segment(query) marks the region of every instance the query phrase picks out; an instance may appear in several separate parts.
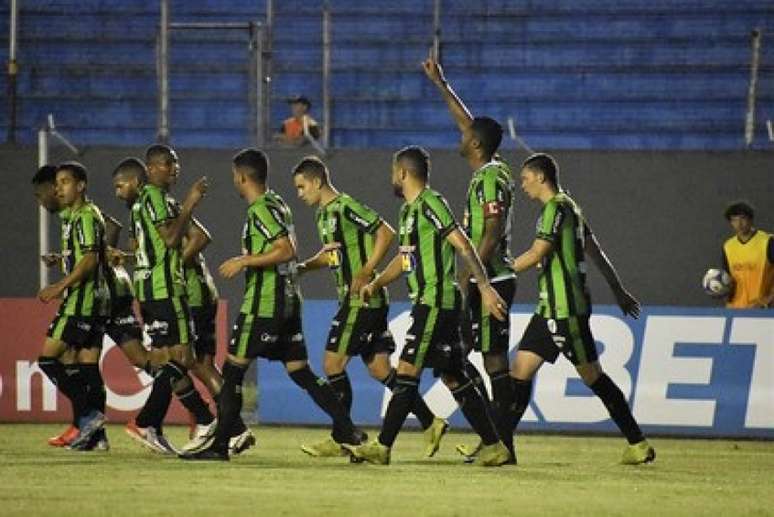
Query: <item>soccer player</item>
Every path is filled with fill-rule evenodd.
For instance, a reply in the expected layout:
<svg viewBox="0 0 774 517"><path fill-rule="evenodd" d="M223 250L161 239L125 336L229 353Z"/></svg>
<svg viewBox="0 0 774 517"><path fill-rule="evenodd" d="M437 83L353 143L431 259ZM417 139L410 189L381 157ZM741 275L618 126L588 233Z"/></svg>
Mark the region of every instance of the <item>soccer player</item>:
<svg viewBox="0 0 774 517"><path fill-rule="evenodd" d="M382 288L396 280L402 273L406 274L412 303L411 321L397 371L396 385L384 418L381 432L376 440L360 446L344 445L356 458L379 464L389 464L392 446L403 423L419 397L418 387L422 368L432 367L452 393L466 418L484 443L477 461L484 466L497 466L510 462L510 453L498 436L482 396L465 373L465 355L459 332L460 293L454 279L455 250L476 280L484 309L501 321L507 317L505 303L490 284L476 252L469 240L459 228L445 199L437 192L428 187L430 164L428 153L420 147L411 146L402 149L394 155L392 167L392 182L396 196L406 199L400 211L399 252L383 272L361 289L361 296L367 301L380 293Z"/></svg>
<svg viewBox="0 0 774 517"><path fill-rule="evenodd" d="M473 171L468 190L463 226L465 232L478 252L491 284L505 302L509 313L516 289L516 278L509 266L512 259L510 250L511 226L515 187L509 166L496 155L502 139L502 126L490 117L474 117L446 80L440 65L430 57L423 64L426 75L440 91L461 133L459 151ZM512 436L508 435L509 421L509 407L512 403L509 374L509 347L510 341L509 320L499 321L485 311L470 272L463 267L458 274L461 289L466 298L465 308L473 337L473 349L482 354L484 367L491 380L493 418L498 426L501 438L515 459ZM469 458L474 457L480 448L480 444L474 447L460 445L457 450ZM476 369L469 369L469 375L477 381L482 394L487 394Z"/></svg>
<svg viewBox="0 0 774 517"><path fill-rule="evenodd" d="M223 367L224 384L218 403L218 424L214 441L210 447L192 455L181 455L184 459L205 460L228 460L228 430L242 408L242 383L248 367L256 357L282 361L290 378L310 396L333 420L332 438L338 443L345 444L361 443L363 433L356 429L328 383L314 374L308 364L301 322L301 300L296 277L296 244L291 211L282 198L267 187L268 159L262 151L255 149L243 149L233 159L232 167L234 184L238 193L249 205L242 238L243 253L227 260L218 268L223 278L232 278L244 270L246 278L244 299L232 333L228 356Z"/></svg>
<svg viewBox="0 0 774 517"><path fill-rule="evenodd" d="M520 273L534 267L539 267L539 299L536 311L523 335L511 369L515 394L514 427L518 424L531 399L532 379L545 361L553 363L561 352L575 367L584 383L600 398L610 415L629 443L623 454L622 463L635 464L650 462L655 458L655 452L644 437L630 410L623 393L601 368L589 323L592 307L586 283L586 255L592 260L606 280L624 314L638 318L641 304L624 288L616 271L604 252L576 202L561 188L558 165L552 157L546 154L533 154L523 162L520 174L522 189L529 198L541 202L542 210L537 224L536 237L531 247L512 262L513 271Z"/></svg>
<svg viewBox="0 0 774 517"><path fill-rule="evenodd" d="M300 273L327 267L333 272L337 286L339 309L332 322L323 362L325 373L347 412L351 411L353 393L345 367L353 356L360 355L372 377L391 389L395 388L396 370L390 366L389 357L395 350L395 343L387 322L389 305L386 287L374 294L366 307L359 296L360 289L374 278L376 269L386 254L395 235L394 230L374 211L348 195L340 192L332 185L328 168L318 157L310 156L301 160L293 170L294 183L300 198L309 206L317 206L316 222L323 248L314 256L298 265ZM422 425L426 444L425 455L431 458L439 448L441 439L448 428L447 422L434 416L422 398L418 397L412 410ZM302 450L315 457L340 456L346 453L331 437L321 443L302 446Z"/></svg>
<svg viewBox="0 0 774 517"><path fill-rule="evenodd" d="M733 289L729 295L726 306L730 308L770 308L774 301L774 236L755 228L754 223L754 209L748 202L738 201L728 206L724 214L726 219L734 230L735 235L726 240L723 246L723 268L733 279Z"/></svg>
<svg viewBox="0 0 774 517"><path fill-rule="evenodd" d="M135 419L127 424L126 432L131 437L149 449L165 454L173 454L177 452L164 436L161 427L170 403L173 390L187 410L195 416L198 426L196 440L203 434L213 434L215 425L215 420L193 384L188 372L195 362L191 348L192 335L190 310L187 303L182 264L182 243L191 221L193 211L204 195L209 185L203 176L193 184L180 208L168 192L180 172L176 162L171 159L166 146L151 146L148 150L147 182L140 188L138 197L131 208L131 244L135 251L134 279L136 296L139 302L145 329L151 339L152 347L164 350L163 364L155 378L151 392L144 406Z"/></svg>
<svg viewBox="0 0 774 517"><path fill-rule="evenodd" d="M104 231L104 221L98 208L86 199L87 173L85 168L78 162L65 162L55 168L57 206L51 204L49 208L59 208L62 221L62 264L65 275L62 279L42 289L37 296L44 304L63 296L57 315L50 325L38 363L40 368L72 403L75 415L79 415L77 436L68 443L71 449L85 448L104 424L105 396L104 383L98 367L105 321L109 307L109 296L103 272L106 266ZM82 382L76 382L59 360L67 349L75 350Z"/></svg>
<svg viewBox="0 0 774 517"><path fill-rule="evenodd" d="M60 220L60 229L65 224L68 211L61 208L56 193L56 165L44 165L38 169L32 179L33 193L39 205L50 213L58 216ZM72 384L79 386L84 384L77 360L77 354L74 348L65 349L59 359L64 368L64 372ZM61 433L48 439L48 444L55 447L66 447L79 435L78 422L81 416L71 400L73 418L70 425ZM62 253L50 253L40 257L44 264L50 268L62 265ZM65 394L69 399L69 395Z"/></svg>

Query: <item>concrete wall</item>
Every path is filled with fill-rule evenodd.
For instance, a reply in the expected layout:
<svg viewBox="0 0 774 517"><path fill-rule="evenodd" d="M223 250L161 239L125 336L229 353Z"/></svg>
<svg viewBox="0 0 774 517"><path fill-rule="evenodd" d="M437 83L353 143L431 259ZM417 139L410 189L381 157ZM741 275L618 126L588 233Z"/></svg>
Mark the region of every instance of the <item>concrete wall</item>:
<svg viewBox="0 0 774 517"><path fill-rule="evenodd" d="M729 200L745 197L759 208L758 224L762 229L774 231L774 211L770 209L774 194L772 154L761 152L705 153L675 152L562 152L557 152L564 183L584 209L586 216L628 287L646 305L708 306L716 303L701 292L700 279L706 269L719 262L721 243L731 232L721 213ZM32 197L29 181L37 166L36 148L0 146L0 209L4 249L0 256L0 297L28 297L37 293L37 207ZM232 189L229 151L180 150L183 173L175 194L180 198L194 179L204 173L211 179L211 189L197 214L213 234L214 241L206 253L211 270L238 251L245 204ZM336 151L328 160L335 185L376 208L391 224L395 222L400 201L393 197L389 183L390 151ZM295 199L289 171L304 152L280 150L270 152L272 170L269 184L289 201L295 215L301 257L315 253L319 245L313 222L313 211ZM125 221L128 212L113 196L109 177L113 167L122 157L142 154L141 148L89 148L79 158L90 171L89 195L107 212ZM455 211L461 215L470 170L462 159L450 150L433 152L432 185L446 195ZM513 253L525 250L531 242L539 206L519 194L513 238ZM334 298L333 284L329 274L320 272L304 278L303 286L306 298ZM532 303L536 298L535 273L523 274L516 297L519 303ZM215 279L222 293L233 305L241 301L242 281ZM593 270L590 280L595 303L614 302L600 275ZM505 152L503 156L515 166L524 158L524 153ZM71 158L62 149L54 149L52 161ZM405 287L393 288L393 298L405 299ZM52 225L52 236L59 233Z"/></svg>

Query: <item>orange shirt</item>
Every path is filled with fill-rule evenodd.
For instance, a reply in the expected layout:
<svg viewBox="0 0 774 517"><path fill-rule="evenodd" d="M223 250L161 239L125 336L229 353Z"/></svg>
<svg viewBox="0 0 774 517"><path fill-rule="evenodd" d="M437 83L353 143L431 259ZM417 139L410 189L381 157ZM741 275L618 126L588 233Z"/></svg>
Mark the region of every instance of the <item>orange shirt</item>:
<svg viewBox="0 0 774 517"><path fill-rule="evenodd" d="M294 117L290 117L283 122L283 134L289 139L297 139L304 135L303 123ZM307 121L311 135L316 137L315 132L317 126L317 122L307 115Z"/></svg>
<svg viewBox="0 0 774 517"><path fill-rule="evenodd" d="M723 249L729 272L733 278L735 287L731 298L727 301L726 306L730 308L752 308L757 306L761 300L770 294L774 283L774 266L769 256L769 241L772 236L758 229L747 242L743 243L735 236L728 239L724 244Z"/></svg>

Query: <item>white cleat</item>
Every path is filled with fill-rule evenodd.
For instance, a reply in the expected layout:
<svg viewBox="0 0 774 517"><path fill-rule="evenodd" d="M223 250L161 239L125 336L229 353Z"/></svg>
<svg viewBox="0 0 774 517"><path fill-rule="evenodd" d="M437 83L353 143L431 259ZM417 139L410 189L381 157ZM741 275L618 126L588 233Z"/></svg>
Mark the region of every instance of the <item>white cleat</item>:
<svg viewBox="0 0 774 517"><path fill-rule="evenodd" d="M182 446L180 452L186 455L196 453L208 447L214 439L217 425L217 419L215 419L209 424L198 424L195 429L193 438L189 442Z"/></svg>
<svg viewBox="0 0 774 517"><path fill-rule="evenodd" d="M234 436L229 439L229 455L237 455L256 445L256 439L252 432L247 428L245 431L238 435Z"/></svg>

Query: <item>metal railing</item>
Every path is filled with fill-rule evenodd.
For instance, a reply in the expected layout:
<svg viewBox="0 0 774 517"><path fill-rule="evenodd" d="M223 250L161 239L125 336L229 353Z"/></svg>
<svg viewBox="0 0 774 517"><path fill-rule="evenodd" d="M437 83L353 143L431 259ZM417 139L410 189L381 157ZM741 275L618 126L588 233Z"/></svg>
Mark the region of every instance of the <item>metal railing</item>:
<svg viewBox="0 0 774 517"><path fill-rule="evenodd" d="M250 108L250 129L255 145L263 145L266 141L269 120L268 115L268 86L270 79L266 62L268 58L265 48L266 37L264 26L260 21L240 22L175 23L170 21L169 0L160 0L161 12L157 43L158 109L157 140L162 143L169 142L171 134L170 124L169 59L170 33L174 31L197 30L206 30L247 31L249 58L247 101Z"/></svg>

